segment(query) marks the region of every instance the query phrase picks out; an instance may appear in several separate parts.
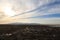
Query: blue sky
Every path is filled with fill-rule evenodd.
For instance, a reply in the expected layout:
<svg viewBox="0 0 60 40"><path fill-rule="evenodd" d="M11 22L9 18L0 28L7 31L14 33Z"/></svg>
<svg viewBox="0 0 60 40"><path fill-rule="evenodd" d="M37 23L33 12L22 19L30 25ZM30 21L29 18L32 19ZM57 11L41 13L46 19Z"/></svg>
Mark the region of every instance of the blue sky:
<svg viewBox="0 0 60 40"><path fill-rule="evenodd" d="M36 9L29 12L36 12L35 14L38 16L33 16L28 18L60 18L60 0L52 0L50 2L48 1L49 3L46 4L38 7ZM37 14L40 14L40 15L37 15ZM43 0L44 1L44 0ZM53 1L53 2L52 1ZM42 13L42 14L41 14ZM40 16L41 15L41 16Z"/></svg>
<svg viewBox="0 0 60 40"><path fill-rule="evenodd" d="M39 16L29 17L32 18L60 18L60 14L56 13L57 14L53 14L47 15Z"/></svg>

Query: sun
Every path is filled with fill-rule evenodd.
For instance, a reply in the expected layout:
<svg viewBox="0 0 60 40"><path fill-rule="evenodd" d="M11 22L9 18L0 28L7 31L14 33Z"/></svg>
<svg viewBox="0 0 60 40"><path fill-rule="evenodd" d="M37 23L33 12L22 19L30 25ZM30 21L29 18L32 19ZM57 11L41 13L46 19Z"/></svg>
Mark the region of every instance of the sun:
<svg viewBox="0 0 60 40"><path fill-rule="evenodd" d="M16 12L12 10L12 6L8 5L5 5L3 8L3 13L4 11L5 15L9 16L13 16L17 13Z"/></svg>

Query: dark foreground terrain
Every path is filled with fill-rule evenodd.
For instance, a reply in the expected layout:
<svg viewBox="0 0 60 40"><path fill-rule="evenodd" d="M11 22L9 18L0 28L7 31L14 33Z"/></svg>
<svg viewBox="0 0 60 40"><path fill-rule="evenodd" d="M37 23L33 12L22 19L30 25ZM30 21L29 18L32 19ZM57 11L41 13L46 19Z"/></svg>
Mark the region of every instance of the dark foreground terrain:
<svg viewBox="0 0 60 40"><path fill-rule="evenodd" d="M51 27L47 25L0 25L0 40L60 40L60 27Z"/></svg>

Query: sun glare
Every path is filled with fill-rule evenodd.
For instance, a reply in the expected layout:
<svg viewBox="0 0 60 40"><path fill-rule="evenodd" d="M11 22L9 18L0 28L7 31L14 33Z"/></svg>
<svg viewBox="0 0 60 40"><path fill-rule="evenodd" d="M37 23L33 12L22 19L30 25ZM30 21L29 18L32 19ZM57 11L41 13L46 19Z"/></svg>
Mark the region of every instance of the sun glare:
<svg viewBox="0 0 60 40"><path fill-rule="evenodd" d="M10 6L5 6L3 9L3 10L5 14L6 15L10 16L14 16L16 14L12 9Z"/></svg>

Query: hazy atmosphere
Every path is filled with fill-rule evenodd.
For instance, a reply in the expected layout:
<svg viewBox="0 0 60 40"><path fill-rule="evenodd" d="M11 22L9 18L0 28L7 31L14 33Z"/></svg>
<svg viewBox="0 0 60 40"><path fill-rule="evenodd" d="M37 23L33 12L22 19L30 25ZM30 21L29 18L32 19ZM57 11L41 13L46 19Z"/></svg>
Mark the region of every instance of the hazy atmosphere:
<svg viewBox="0 0 60 40"><path fill-rule="evenodd" d="M5 24L17 22L18 23L33 23L46 24L60 24L60 0L0 0L0 24Z"/></svg>

